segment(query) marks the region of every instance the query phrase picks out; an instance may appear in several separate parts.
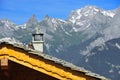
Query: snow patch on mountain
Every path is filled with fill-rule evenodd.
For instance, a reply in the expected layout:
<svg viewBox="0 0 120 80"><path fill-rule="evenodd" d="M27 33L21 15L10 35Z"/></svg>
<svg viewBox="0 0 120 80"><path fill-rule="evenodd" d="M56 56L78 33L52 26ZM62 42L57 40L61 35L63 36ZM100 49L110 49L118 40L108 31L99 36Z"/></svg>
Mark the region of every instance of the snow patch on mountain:
<svg viewBox="0 0 120 80"><path fill-rule="evenodd" d="M106 63L112 67L110 68L116 68L114 69L120 70L120 65L116 65L112 63L108 62Z"/></svg>
<svg viewBox="0 0 120 80"><path fill-rule="evenodd" d="M19 24L20 28L24 29L28 28L27 27L26 23L22 25L20 25Z"/></svg>
<svg viewBox="0 0 120 80"><path fill-rule="evenodd" d="M101 12L103 15L112 17L113 18L115 14L114 12L110 11L105 11L105 10Z"/></svg>
<svg viewBox="0 0 120 80"><path fill-rule="evenodd" d="M120 49L120 45L117 43L115 44L118 49Z"/></svg>

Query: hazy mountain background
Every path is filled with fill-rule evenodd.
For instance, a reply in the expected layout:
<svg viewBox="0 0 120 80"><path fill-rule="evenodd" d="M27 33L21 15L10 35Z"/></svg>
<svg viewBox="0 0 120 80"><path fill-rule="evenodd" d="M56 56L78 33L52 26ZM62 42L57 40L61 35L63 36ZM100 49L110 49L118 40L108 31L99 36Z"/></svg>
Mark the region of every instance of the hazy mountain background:
<svg viewBox="0 0 120 80"><path fill-rule="evenodd" d="M82 8L75 10L72 11L66 20L56 19L58 18L52 18L47 15L46 15L42 21L38 21L35 16L36 15L32 15L27 22L21 25L17 25L9 20L7 19L1 19L0 22L0 38L7 37L12 37L22 42L27 44L30 43L31 39L31 34L35 32L36 25L39 29L39 30L45 34L44 38L45 42L45 53L54 56L72 63L76 65L84 68L109 78L112 80L119 80L120 78L120 29L120 8L118 8L114 10L104 10L99 8L95 6L86 6Z"/></svg>

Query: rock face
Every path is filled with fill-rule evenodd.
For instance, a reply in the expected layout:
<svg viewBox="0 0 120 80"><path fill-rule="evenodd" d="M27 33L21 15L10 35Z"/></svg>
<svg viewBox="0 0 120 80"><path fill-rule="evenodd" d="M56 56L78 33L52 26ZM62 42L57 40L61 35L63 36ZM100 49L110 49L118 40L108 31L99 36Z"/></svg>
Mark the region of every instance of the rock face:
<svg viewBox="0 0 120 80"><path fill-rule="evenodd" d="M44 17L44 19L40 22L39 23L35 16L36 15L32 15L28 21L25 24L21 25L17 25L10 21L6 19L0 20L0 38L7 37L13 37L26 44L30 42L31 40L31 34L35 32L36 25L45 35L45 53L65 60L71 62L76 65L83 67L94 72L110 78L113 80L119 80L120 78L120 62L119 64L120 56L120 22L119 24L120 18L120 8L118 8L114 10L105 10L98 8L95 6L86 6L82 8L77 10L73 10L70 14L66 20L63 20L49 17L48 15Z"/></svg>

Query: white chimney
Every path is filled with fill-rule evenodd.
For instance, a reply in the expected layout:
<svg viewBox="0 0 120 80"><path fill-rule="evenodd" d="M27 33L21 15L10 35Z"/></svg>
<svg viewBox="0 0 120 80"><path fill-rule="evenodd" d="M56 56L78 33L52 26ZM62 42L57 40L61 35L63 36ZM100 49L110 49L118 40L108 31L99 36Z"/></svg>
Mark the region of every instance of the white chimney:
<svg viewBox="0 0 120 80"><path fill-rule="evenodd" d="M38 51L43 52L43 48L44 44L43 37L44 34L43 33L39 33L37 29L36 31L36 34L32 34L32 45L34 49Z"/></svg>

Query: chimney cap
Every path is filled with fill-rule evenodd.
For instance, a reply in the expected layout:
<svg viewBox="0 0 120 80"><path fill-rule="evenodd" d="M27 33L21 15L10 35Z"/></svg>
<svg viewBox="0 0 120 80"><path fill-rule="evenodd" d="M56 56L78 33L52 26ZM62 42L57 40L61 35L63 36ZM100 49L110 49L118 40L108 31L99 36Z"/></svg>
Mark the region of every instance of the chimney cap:
<svg viewBox="0 0 120 80"><path fill-rule="evenodd" d="M41 33L35 33L37 34L32 34L33 36L38 35L44 36L43 35L45 34Z"/></svg>

